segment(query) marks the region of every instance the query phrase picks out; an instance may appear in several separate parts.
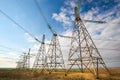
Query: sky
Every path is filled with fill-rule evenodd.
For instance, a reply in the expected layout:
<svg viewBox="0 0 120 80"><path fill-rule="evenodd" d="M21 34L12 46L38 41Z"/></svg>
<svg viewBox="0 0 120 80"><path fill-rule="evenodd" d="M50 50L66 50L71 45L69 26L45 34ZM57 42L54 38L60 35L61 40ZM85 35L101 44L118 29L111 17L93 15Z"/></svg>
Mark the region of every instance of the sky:
<svg viewBox="0 0 120 80"><path fill-rule="evenodd" d="M82 20L86 19L87 20L99 20L108 22L104 24L93 23L89 22L85 22L83 21L92 38L106 63L107 67L120 67L120 0L98 0L100 1L92 0L81 0L80 8L80 12L79 13ZM27 52L30 47L32 49L31 50L35 55L40 45L40 43L36 42L28 33L23 31L15 24L4 15L0 12L0 65L1 63L0 68L14 68L16 67L16 63L20 58L21 55L23 55L23 52ZM35 0L0 0L0 10L1 10L9 16L35 37L36 37L40 40L42 39L42 35L45 34L46 40L45 40L48 44L52 38L52 34L48 28L46 23L43 17L39 12L39 10L36 5L34 1ZM77 0L37 0L40 7L49 24L52 26L53 30L59 34L65 35L67 36L71 36L72 30L74 26L74 8L77 4ZM70 47L70 39L59 37L60 45L65 45L63 46L69 45ZM61 46L65 62L66 61L67 61L68 54L66 53L69 53L69 47L65 47ZM34 57L31 62L31 66L34 59ZM48 48L47 44L45 48Z"/></svg>

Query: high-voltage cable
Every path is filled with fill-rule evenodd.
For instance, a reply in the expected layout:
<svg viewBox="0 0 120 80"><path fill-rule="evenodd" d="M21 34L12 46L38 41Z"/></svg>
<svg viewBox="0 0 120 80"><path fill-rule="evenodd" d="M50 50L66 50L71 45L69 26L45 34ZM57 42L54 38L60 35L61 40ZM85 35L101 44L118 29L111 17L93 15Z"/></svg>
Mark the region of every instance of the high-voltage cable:
<svg viewBox="0 0 120 80"><path fill-rule="evenodd" d="M22 30L26 33L28 33L32 38L36 40L36 41L41 43L41 41L35 37L32 35L34 34L32 34L28 31L21 25L14 20L4 12L1 10L0 11L0 12L10 20L15 24Z"/></svg>
<svg viewBox="0 0 120 80"><path fill-rule="evenodd" d="M4 48L9 50L19 52L23 52L18 50L17 50L3 45L0 45L1 48Z"/></svg>
<svg viewBox="0 0 120 80"><path fill-rule="evenodd" d="M40 13L43 17L44 20L48 27L48 28L52 34L56 34L61 37L68 38L73 38L71 37L58 34L53 30L51 26L48 22L47 19L43 13L39 5L37 0L34 0L35 3Z"/></svg>

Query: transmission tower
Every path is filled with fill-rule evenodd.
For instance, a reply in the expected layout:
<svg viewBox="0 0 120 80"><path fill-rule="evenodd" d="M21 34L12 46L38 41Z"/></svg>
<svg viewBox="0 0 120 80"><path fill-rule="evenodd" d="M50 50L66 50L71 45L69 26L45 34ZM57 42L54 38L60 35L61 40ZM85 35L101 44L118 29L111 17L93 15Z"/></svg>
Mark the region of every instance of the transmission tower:
<svg viewBox="0 0 120 80"><path fill-rule="evenodd" d="M28 52L29 53L24 53L23 58L19 61L17 63L17 68L20 69L29 69L30 67L30 48Z"/></svg>
<svg viewBox="0 0 120 80"><path fill-rule="evenodd" d="M33 68L38 69L39 69L43 70L45 67L47 59L46 55L45 46L45 42L44 44L45 39L45 35L43 35L43 37L41 45L36 56L33 66Z"/></svg>
<svg viewBox="0 0 120 80"><path fill-rule="evenodd" d="M24 67L25 69L29 69L30 67L30 50L32 49L29 49L28 54L27 52L25 56L24 54Z"/></svg>
<svg viewBox="0 0 120 80"><path fill-rule="evenodd" d="M73 68L74 65L74 68L78 67L81 72L85 72L83 71L88 70L91 72L98 78L98 67L100 67L100 64L108 73L109 71L106 66L105 63L102 58L91 37L88 31L82 21L79 15L79 11L78 7L75 7L75 27L73 28L72 35L73 38L71 38L71 45L68 58L70 68L69 66L69 70L68 68L67 73Z"/></svg>
<svg viewBox="0 0 120 80"><path fill-rule="evenodd" d="M57 69L64 69L65 71L65 66L62 53L61 49L58 38L57 34L53 34L53 36L50 44L49 47L47 54L48 56L47 65L49 69L49 73L51 73L53 71L57 71Z"/></svg>

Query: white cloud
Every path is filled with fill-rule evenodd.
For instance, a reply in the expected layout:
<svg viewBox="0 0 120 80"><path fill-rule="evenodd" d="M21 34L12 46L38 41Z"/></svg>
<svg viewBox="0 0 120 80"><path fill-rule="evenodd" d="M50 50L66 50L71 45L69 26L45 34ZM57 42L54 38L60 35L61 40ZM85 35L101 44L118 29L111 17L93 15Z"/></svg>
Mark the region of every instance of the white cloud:
<svg viewBox="0 0 120 80"><path fill-rule="evenodd" d="M61 22L64 26L68 26L66 25L70 26L71 25L70 18L66 16L67 15L63 12L59 13L60 14L53 13L52 19L53 18L57 21Z"/></svg>
<svg viewBox="0 0 120 80"><path fill-rule="evenodd" d="M67 65L68 59L69 50L70 48L71 38L69 38L59 37L59 41L60 41L61 48L63 55L64 60L66 65ZM64 32L60 35L68 36L72 36L71 30L68 30Z"/></svg>
<svg viewBox="0 0 120 80"><path fill-rule="evenodd" d="M65 3L67 6L67 7L62 6L60 10L60 13L54 13L52 14L52 18L59 22L63 24L64 27L68 27L73 25L72 24L71 22L73 21L74 9L75 5L76 7L76 1L68 0L66 0Z"/></svg>
<svg viewBox="0 0 120 80"><path fill-rule="evenodd" d="M114 49L119 49L120 47L120 27L119 29L120 24L116 24L119 23L120 23L120 18L119 14L120 12L118 10L120 4L119 4L115 6L109 10L105 11L101 13L99 10L99 7L97 7L93 8L86 13L82 14L82 18L84 19L95 20L104 20L108 22L109 23L104 24L90 23L85 23L86 27L90 34L92 38L93 38L95 43L104 59L105 59L106 64L110 67L116 67L114 66L120 67L120 63L116 62L117 63L113 62L112 64L112 61L118 61L120 57L120 54L118 50L111 50ZM67 0L65 3L67 7L63 7L61 8L61 12L57 14L58 13L53 13L56 15L56 18L55 17L53 18L57 21L62 23L63 25L64 23L65 22L60 22L62 21L56 19L57 18L61 18L60 13L68 14L68 12L72 12L73 12L73 8L70 8L71 7L75 6L74 1L69 1ZM61 45L63 44L64 45L70 45L69 40L70 42L70 40L62 38L59 38ZM62 47L63 55L68 58L69 48L70 47L66 48L68 47ZM73 19L74 21L74 17L73 13L69 13L69 16L67 15L63 17L66 17L70 19L71 18L72 20L67 20L70 21L71 24L72 22ZM69 34L70 36L71 32L72 31L67 31L62 34L64 35ZM108 58L112 59L111 60L111 64L110 62ZM118 17L113 16L115 13L117 16ZM119 41L114 41L116 38ZM93 0L87 0L91 2ZM100 32L99 34L96 32ZM113 40L113 41L109 41L109 40ZM65 61L67 60L65 57ZM69 9L70 9L72 10L70 11ZM94 40L96 39L97 39L99 40ZM67 56L66 54L67 52Z"/></svg>
<svg viewBox="0 0 120 80"><path fill-rule="evenodd" d="M15 68L16 67L16 63L19 59L20 54L16 52L7 52L5 53L4 51L4 54L0 54L0 65L1 63L0 68Z"/></svg>
<svg viewBox="0 0 120 80"><path fill-rule="evenodd" d="M84 15L84 19L91 20L93 20L94 15L93 17L93 12L94 11L90 10L85 14Z"/></svg>
<svg viewBox="0 0 120 80"><path fill-rule="evenodd" d="M93 24L89 23L89 24L85 26L89 28L87 28L91 35L91 32L92 33L91 37L92 35L93 40L95 43L95 44L100 52L100 53L105 61L108 67L120 67L119 63L120 65L119 61L118 63L120 56L120 54L118 50L113 50L115 49L119 49L120 47L120 34L119 36L120 32L120 29L118 25L116 25L102 24L102 25L100 24L96 26L96 24ZM60 36L59 40L62 46L61 45L62 49L62 50L64 57L65 62L67 62L69 50L70 49L70 45L71 39L61 38ZM72 31L70 30L65 32L61 35L71 36ZM99 34L99 35L95 33L96 31L100 30L101 30L101 34ZM119 41L114 41L116 39L119 39ZM114 40L112 41L108 41L110 40ZM109 58L111 59L109 62ZM97 39L99 40L96 40Z"/></svg>
<svg viewBox="0 0 120 80"><path fill-rule="evenodd" d="M111 50L114 49L119 49L120 47L120 37L119 33L120 35L120 30L119 26L120 24L114 24L110 23L106 24L94 24L88 23L90 24L86 24L86 26L92 37L92 38L97 39L95 38L100 39L100 41L94 40L96 45L98 48L100 52L102 56L105 60L105 61L109 63L105 63L110 67L116 67L114 66L120 67L119 63L120 64L119 62L114 63L116 62L112 62L113 61L119 61L119 59L115 57L119 57L120 59L120 54L118 50ZM114 23L114 21L117 22L120 20L118 17L117 19L113 19L111 22L113 21ZM98 31L100 30L101 34L98 35L94 32ZM108 59L109 58L111 59L111 63L110 62ZM114 41L116 38L118 41ZM113 40L113 41L109 41L109 40ZM99 48L103 48L101 49L99 49ZM107 42L106 40L107 38Z"/></svg>
<svg viewBox="0 0 120 80"><path fill-rule="evenodd" d="M74 8L76 6L77 2L78 1L72 0L66 0L65 3L65 5L70 6L68 7Z"/></svg>
<svg viewBox="0 0 120 80"><path fill-rule="evenodd" d="M34 39L27 33L25 33L25 38L28 42L32 43L36 42L35 39Z"/></svg>

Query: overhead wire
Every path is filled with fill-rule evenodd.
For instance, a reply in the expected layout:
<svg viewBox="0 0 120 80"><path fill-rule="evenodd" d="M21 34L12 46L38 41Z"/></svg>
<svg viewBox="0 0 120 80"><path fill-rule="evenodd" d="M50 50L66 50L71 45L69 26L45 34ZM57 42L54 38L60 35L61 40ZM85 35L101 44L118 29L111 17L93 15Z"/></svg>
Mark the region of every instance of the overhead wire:
<svg viewBox="0 0 120 80"><path fill-rule="evenodd" d="M95 38L92 40L97 40L108 41L115 41L119 42L120 40L120 39L95 39Z"/></svg>
<svg viewBox="0 0 120 80"><path fill-rule="evenodd" d="M102 24L108 23L105 21L101 21L89 20L84 20L82 21L89 22Z"/></svg>
<svg viewBox="0 0 120 80"><path fill-rule="evenodd" d="M53 34L55 33L50 25L47 20L40 7L37 0L34 0L35 3L39 11L43 18L49 29Z"/></svg>
<svg viewBox="0 0 120 80"><path fill-rule="evenodd" d="M111 50L120 51L120 49L117 49L113 48L115 49L109 48L98 48L96 49L103 50ZM65 45L61 45L61 47L71 47L69 45L63 46Z"/></svg>
<svg viewBox="0 0 120 80"><path fill-rule="evenodd" d="M93 38L93 40L97 40L108 41L115 41L119 42L120 40L120 39L104 39L100 38L102 39L97 39ZM59 35L60 37L69 38L73 38L75 37L69 36Z"/></svg>
<svg viewBox="0 0 120 80"><path fill-rule="evenodd" d="M37 0L34 0L35 3L40 13L44 19L47 24L49 24L47 20L42 11L39 5Z"/></svg>
<svg viewBox="0 0 120 80"><path fill-rule="evenodd" d="M34 34L32 34L28 31L21 25L14 20L4 12L0 9L0 12L10 20L15 24L22 30L26 33L28 33L32 38L36 40L36 41L41 43L41 41L35 37L32 35Z"/></svg>
<svg viewBox="0 0 120 80"><path fill-rule="evenodd" d="M55 31L54 32L47 20L40 7L37 0L34 0L35 3L41 15L43 16L44 20L48 27L50 31L51 31L54 35ZM97 21L89 20L83 20L86 21L90 22L103 23L108 23L105 21L99 21L101 20ZM64 38L74 38L70 36L65 36L60 34L57 35ZM120 40L111 40L109 39L108 41L120 41ZM97 40L104 40L106 39L94 39ZM79 4L81 1L79 0ZM77 6L80 7L80 5ZM105 40L107 41L107 39ZM79 9L80 9L80 8L79 7Z"/></svg>
<svg viewBox="0 0 120 80"><path fill-rule="evenodd" d="M119 59L118 61L112 60L114 61L105 61L105 62L110 64L111 63L116 63L116 62L120 63Z"/></svg>
<svg viewBox="0 0 120 80"><path fill-rule="evenodd" d="M43 17L48 27L53 34L55 31L53 31L45 16L42 11L37 1L38 0L34 0L36 5L38 8L40 13ZM103 23L108 23L105 21L98 21L88 20L84 20L90 22ZM69 38L74 38L70 36L66 36L62 35L59 34L60 37ZM110 39L107 41L120 41L120 40L110 40ZM94 39L97 40L108 40L106 39ZM80 1L79 0L79 2L80 2Z"/></svg>
<svg viewBox="0 0 120 80"><path fill-rule="evenodd" d="M56 34L61 37L68 38L73 38L71 37L58 34L53 30L51 26L48 22L40 7L37 0L34 0L35 3L38 9L44 20L48 27L48 29L53 33L51 34Z"/></svg>
<svg viewBox="0 0 120 80"><path fill-rule="evenodd" d="M37 38L33 36L34 35L29 32L22 26L14 20L1 10L0 11L3 15L4 15L15 24L21 29L25 32L27 33L33 38L37 41L41 43L43 43L37 39ZM35 2L40 12L48 26L52 33L54 33L49 24L47 20L41 10L38 4L37 0L35 0ZM113 41L120 41L120 40L112 40L108 39L110 40L106 39L93 39L96 40L100 40ZM69 36L58 35L61 37L68 38L73 38ZM15 51L21 52L22 51L14 50L14 49L3 46L4 48L11 49ZM49 45L51 44L46 44ZM0 46L2 46L1 44ZM112 50L113 50L113 49L112 48Z"/></svg>
<svg viewBox="0 0 120 80"><path fill-rule="evenodd" d="M3 52L9 52L11 50L6 50L0 49L0 53Z"/></svg>
<svg viewBox="0 0 120 80"><path fill-rule="evenodd" d="M93 40L97 40L108 41L115 41L119 42L120 40L120 39L97 39L93 38ZM69 36L59 35L60 37L69 38L70 38L70 39L75 37Z"/></svg>
<svg viewBox="0 0 120 80"><path fill-rule="evenodd" d="M18 50L17 50L3 45L0 45L1 48L5 48L5 49L18 52L23 52ZM0 50L1 51L6 51L4 50Z"/></svg>
<svg viewBox="0 0 120 80"><path fill-rule="evenodd" d="M108 48L99 48L97 49L104 50L111 50L120 51L120 49L116 49Z"/></svg>
<svg viewBox="0 0 120 80"><path fill-rule="evenodd" d="M5 57L2 57L0 56L0 58L9 59L9 60L16 60L16 58L11 58L11 57L9 57L7 55ZM21 59L21 57L23 57L29 55L26 53L25 52L22 52L23 54L18 57ZM7 49L14 50L16 49L10 48L2 45L2 46L0 45L0 47L7 48ZM30 54L30 57L36 56L34 54ZM17 49L16 51L18 51ZM19 51L20 53L21 51ZM1 50L0 50L1 51ZM24 54L24 55L23 55Z"/></svg>
<svg viewBox="0 0 120 80"><path fill-rule="evenodd" d="M110 22L98 20L87 20L83 19L84 22L87 22L100 24L120 24L120 22Z"/></svg>
<svg viewBox="0 0 120 80"><path fill-rule="evenodd" d="M5 15L8 19L10 19L14 24L16 24L19 28L22 29L24 32L28 33L33 38L38 42L43 43L31 34L34 35L27 31L23 26L22 26L10 17L6 13L1 10L0 11L3 15ZM37 6L39 10L39 11L43 17L47 25L48 25L48 28L50 29L51 32L54 33L54 31L52 29L49 23L48 23L48 21L47 21L46 17L44 15L38 3L37 0L34 0L35 1L35 3ZM59 35L60 37L64 37L64 38L74 38L69 36L63 36L63 35ZM108 40L108 41L118 41L118 40ZM95 40L103 40L103 39L95 39ZM104 39L105 40L105 39ZM107 39L106 39L107 40Z"/></svg>
<svg viewBox="0 0 120 80"><path fill-rule="evenodd" d="M9 19L21 29L25 32L27 33L37 41L41 43L43 43L37 39L37 38L33 36L34 35L29 32L22 26L10 17L1 10L0 11L3 15L4 15ZM51 31L53 34L54 32L51 27L44 15L41 10L38 4L39 3L36 3L40 11L42 16L43 16L46 23L47 23L48 27ZM12 50L17 51L19 51L5 46L3 46L4 48L11 49ZM72 37L60 35L62 37L68 38L72 38ZM106 49L109 50L120 50L118 49ZM100 48L103 50L103 49L106 50L104 48ZM102 40L100 39L98 39L98 40ZM36 1L38 0L33 0ZM1 48L1 44L0 46ZM21 52L20 50L19 52ZM96 40L97 40L97 39L96 39Z"/></svg>
<svg viewBox="0 0 120 80"><path fill-rule="evenodd" d="M99 17L94 15L94 10L93 9L91 9L93 13L93 16L97 18L97 20L82 20L86 22L97 23L97 24L120 24L120 22L115 22L110 20L110 21L103 21L103 20L101 20ZM103 19L105 19L105 17ZM106 18L108 18L106 17ZM111 21L111 22L110 21Z"/></svg>

